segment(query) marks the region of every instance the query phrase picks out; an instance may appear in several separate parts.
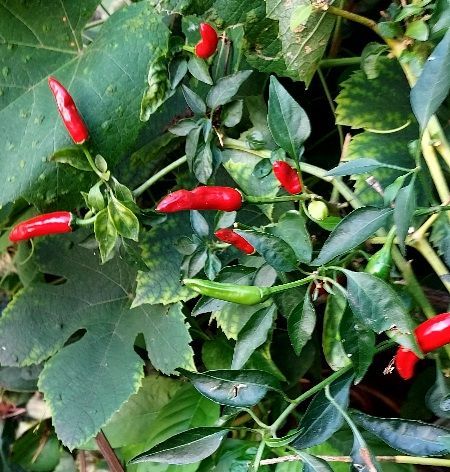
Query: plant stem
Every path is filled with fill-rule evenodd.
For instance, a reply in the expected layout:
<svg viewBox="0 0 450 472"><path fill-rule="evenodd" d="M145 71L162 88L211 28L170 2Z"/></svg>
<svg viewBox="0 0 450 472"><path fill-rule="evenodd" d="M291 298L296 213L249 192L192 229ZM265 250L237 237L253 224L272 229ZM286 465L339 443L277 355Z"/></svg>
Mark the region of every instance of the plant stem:
<svg viewBox="0 0 450 472"><path fill-rule="evenodd" d="M183 164L187 161L187 156L182 156L182 157L173 162L155 174L147 180L141 185L132 192L135 197L141 196L140 195L161 178Z"/></svg>
<svg viewBox="0 0 450 472"><path fill-rule="evenodd" d="M291 404L287 407L270 427L273 434L280 428L284 421L299 404L324 388L352 369L352 365L350 364L335 372L310 389L291 401ZM395 342L391 341L386 341L378 345L376 349L376 353L380 353L395 345Z"/></svg>
<svg viewBox="0 0 450 472"><path fill-rule="evenodd" d="M446 288L450 294L449 270L443 263L432 247L429 243L427 239L422 238L415 241L413 245L421 254L427 261L431 266L437 275L440 277L441 281Z"/></svg>
<svg viewBox="0 0 450 472"><path fill-rule="evenodd" d="M357 57L339 58L323 59L319 62L319 66L320 68L343 67L353 65L359 65L361 62L361 57L359 56Z"/></svg>
<svg viewBox="0 0 450 472"><path fill-rule="evenodd" d="M93 159L87 147L83 144L81 147L87 159L89 164L94 172L103 180L105 180L105 175L99 170L95 164Z"/></svg>
<svg viewBox="0 0 450 472"><path fill-rule="evenodd" d="M110 468L111 472L124 472L124 470L114 451L111 447L106 437L102 431L100 431L95 438L98 447L102 455Z"/></svg>
<svg viewBox="0 0 450 472"><path fill-rule="evenodd" d="M432 457L404 456L376 456L376 459L381 462L390 462L403 464L426 465L440 467L450 467L450 459L444 459ZM268 465L286 462L294 462L301 461L301 457L296 455L288 455L280 457L262 460L259 465ZM351 463L352 461L351 457L347 456L339 456L317 455L317 457L328 462L338 462Z"/></svg>
<svg viewBox="0 0 450 472"><path fill-rule="evenodd" d="M366 17L347 11L331 5L326 8L327 12L332 14L349 20L355 22L359 23L369 28L378 33L376 30L377 28L377 23L374 21Z"/></svg>
<svg viewBox="0 0 450 472"><path fill-rule="evenodd" d="M253 420L257 425L264 429L268 429L270 428L269 425L266 424L260 420L250 408L242 408L242 410L246 412Z"/></svg>
<svg viewBox="0 0 450 472"><path fill-rule="evenodd" d="M265 443L264 440L262 440L259 445L253 464L251 471L257 471L259 468L264 451L265 447Z"/></svg>

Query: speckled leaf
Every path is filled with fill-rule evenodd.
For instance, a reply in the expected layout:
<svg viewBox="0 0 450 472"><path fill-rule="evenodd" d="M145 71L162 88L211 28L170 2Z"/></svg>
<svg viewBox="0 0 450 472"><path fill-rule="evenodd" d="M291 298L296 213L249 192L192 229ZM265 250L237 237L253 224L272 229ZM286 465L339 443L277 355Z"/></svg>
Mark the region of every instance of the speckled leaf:
<svg viewBox="0 0 450 472"><path fill-rule="evenodd" d="M127 399L139 388L143 374L143 361L134 351L133 346L136 336L143 332L150 360L154 367L167 374L172 373L176 367L193 368L193 352L189 345L190 338L180 304L167 307L160 305L140 307L130 311L130 294L134 286L135 272L118 258L101 266L90 250L82 248L76 244L76 234L45 240L38 245L36 253L42 271L64 277L68 281L58 285L33 283L19 293L5 310L0 321L0 361L3 365L22 366L41 362L49 358L39 378L39 387L52 410L55 429L62 442L70 448L77 447L96 434ZM86 331L83 337L65 346L67 339L80 330Z"/></svg>
<svg viewBox="0 0 450 472"><path fill-rule="evenodd" d="M80 185L92 176L65 165L45 162L56 150L72 143L60 118L46 80L47 75L54 74L69 89L90 131L90 145L101 150L112 167L134 142L142 126L138 121L140 99L144 90L147 65L160 46L167 43L169 31L162 20L146 2L132 5L116 13L104 24L94 42L86 48L81 47L80 32L98 2L38 1L17 2L9 0L0 4L0 70L9 87L3 87L0 99L0 131L1 153L0 174L5 177L0 192L0 205L12 200L21 195L40 203L79 192Z"/></svg>
<svg viewBox="0 0 450 472"><path fill-rule="evenodd" d="M293 32L290 26L292 14L299 6L310 4L310 0L268 0L266 3L266 9L267 17L279 21L279 35L282 45L282 52L286 65L287 70L295 74L297 80L301 80L308 86L312 79L325 50L334 25L335 17L321 10L312 12L309 17L305 25L299 25Z"/></svg>
<svg viewBox="0 0 450 472"><path fill-rule="evenodd" d="M132 306L135 307L143 304L172 303L179 301L185 301L196 295L180 283L180 271L184 256L174 249L174 244L184 236L190 237L192 233L189 221L189 215L185 214L169 216L166 222L153 228L142 237L142 257L149 269L147 272L138 272L136 295Z"/></svg>
<svg viewBox="0 0 450 472"><path fill-rule="evenodd" d="M379 77L369 80L362 70L358 70L341 84L342 88L337 98L336 119L338 124L359 128L373 129L378 131L391 130L405 125L408 121L414 120L409 101L409 86L397 61L380 61L379 68ZM396 100L391 100L394 95Z"/></svg>

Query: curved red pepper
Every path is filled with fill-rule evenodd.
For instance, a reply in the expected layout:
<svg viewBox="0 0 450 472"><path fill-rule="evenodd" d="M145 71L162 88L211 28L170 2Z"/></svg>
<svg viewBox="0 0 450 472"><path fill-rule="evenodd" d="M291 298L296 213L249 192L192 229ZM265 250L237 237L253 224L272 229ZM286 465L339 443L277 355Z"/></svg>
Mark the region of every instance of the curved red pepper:
<svg viewBox="0 0 450 472"><path fill-rule="evenodd" d="M230 244L249 255L255 253L255 248L249 243L241 236L236 233L231 229L227 228L218 230L214 233L217 238L222 241Z"/></svg>
<svg viewBox="0 0 450 472"><path fill-rule="evenodd" d="M89 138L89 132L71 96L64 86L53 77L48 77L48 83L51 91L55 98L58 110L70 136L76 144L82 144Z"/></svg>
<svg viewBox="0 0 450 472"><path fill-rule="evenodd" d="M9 235L10 241L17 242L37 237L48 235L63 233L67 233L72 231L71 224L73 216L70 212L64 211L55 212L39 215L19 223L12 229Z"/></svg>
<svg viewBox="0 0 450 472"><path fill-rule="evenodd" d="M208 58L214 54L217 48L218 40L218 36L216 30L212 26L207 23L200 23L199 27L199 31L202 39L199 41L195 47L195 52L196 56L204 59Z"/></svg>
<svg viewBox="0 0 450 472"><path fill-rule="evenodd" d="M425 354L442 347L450 342L450 313L442 313L420 324L415 330L415 336L421 351ZM399 347L395 357L395 365L398 372L401 377L406 380L412 378L415 366L419 359L413 352L408 349L403 347Z"/></svg>
<svg viewBox="0 0 450 472"><path fill-rule="evenodd" d="M211 186L200 186L190 191L186 190L179 190L174 192L163 198L156 208L156 211L167 213L176 212L186 210L211 210L234 211L239 209L242 205L243 200L242 195L239 191L231 187Z"/></svg>
<svg viewBox="0 0 450 472"><path fill-rule="evenodd" d="M290 166L287 162L279 160L273 163L273 170L276 177L280 183L282 187L286 190L291 194L299 194L302 190L302 185L298 174L296 170Z"/></svg>

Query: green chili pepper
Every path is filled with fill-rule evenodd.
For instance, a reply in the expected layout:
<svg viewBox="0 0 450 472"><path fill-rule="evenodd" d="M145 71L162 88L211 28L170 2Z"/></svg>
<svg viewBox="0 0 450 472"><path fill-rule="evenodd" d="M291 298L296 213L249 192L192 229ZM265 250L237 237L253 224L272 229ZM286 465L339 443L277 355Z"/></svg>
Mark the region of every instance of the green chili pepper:
<svg viewBox="0 0 450 472"><path fill-rule="evenodd" d="M247 305L255 305L268 299L271 295L271 291L269 288L253 286L239 285L228 283L222 283L200 279L184 279L183 282L186 286L199 293L210 297L235 303Z"/></svg>
<svg viewBox="0 0 450 472"><path fill-rule="evenodd" d="M391 232L388 237L385 243L381 249L371 256L364 271L375 276L383 280L388 280L389 278L392 267L392 259L391 252L393 243L395 236L395 232Z"/></svg>

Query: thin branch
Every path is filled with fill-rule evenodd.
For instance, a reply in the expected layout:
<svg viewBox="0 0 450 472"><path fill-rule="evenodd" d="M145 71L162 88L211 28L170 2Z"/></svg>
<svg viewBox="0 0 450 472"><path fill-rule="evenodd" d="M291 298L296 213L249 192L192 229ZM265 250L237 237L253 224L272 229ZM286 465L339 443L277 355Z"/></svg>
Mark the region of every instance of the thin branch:
<svg viewBox="0 0 450 472"><path fill-rule="evenodd" d="M101 453L108 465L111 472L124 472L124 469L121 464L103 432L101 430L97 435L95 439L98 447Z"/></svg>

